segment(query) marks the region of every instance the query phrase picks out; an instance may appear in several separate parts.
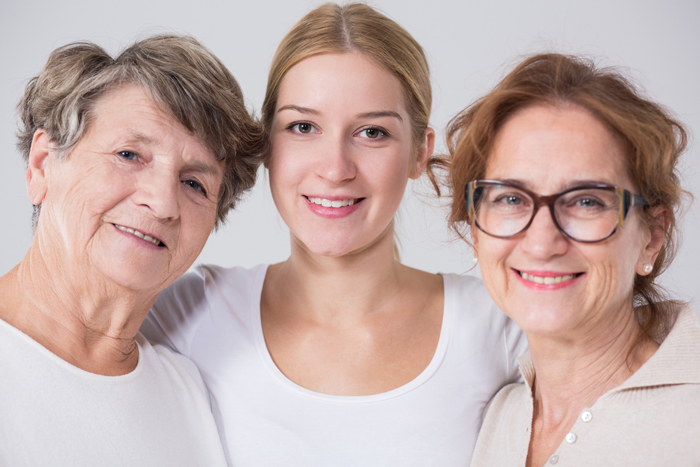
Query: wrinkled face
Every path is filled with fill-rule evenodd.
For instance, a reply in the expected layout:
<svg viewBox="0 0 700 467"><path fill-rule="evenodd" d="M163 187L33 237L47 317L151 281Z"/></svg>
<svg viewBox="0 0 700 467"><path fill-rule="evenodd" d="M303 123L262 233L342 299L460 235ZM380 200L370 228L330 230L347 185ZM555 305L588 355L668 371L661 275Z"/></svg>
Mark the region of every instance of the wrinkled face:
<svg viewBox="0 0 700 467"><path fill-rule="evenodd" d="M223 166L199 140L158 109L140 87L128 85L109 92L96 103L93 123L66 160L60 162L53 154L46 158L45 194L37 233L65 251L65 266L84 270L85 274L136 290L164 288L187 270L202 249L216 219L217 197L222 180Z"/></svg>
<svg viewBox="0 0 700 467"><path fill-rule="evenodd" d="M484 280L496 303L530 335L566 336L613 320L621 310L631 307L633 284L636 273L643 273L646 246L650 239L649 229L640 219L639 207L632 208L622 226L612 237L599 243L585 244L568 239L556 228L548 208L539 208L529 229L514 238L502 239L492 237L475 228L471 229ZM485 179L513 181L540 195L551 195L571 187L593 182L620 186L634 193L639 192L629 179L622 148L607 128L587 111L574 105L558 108L548 106L533 106L519 112L507 120L497 136L486 170Z"/></svg>
<svg viewBox="0 0 700 467"><path fill-rule="evenodd" d="M272 151L269 167L272 194L279 212L290 229L292 241L318 255L339 256L361 251L381 239L393 234L393 219L404 193L408 177L418 177L422 170L422 162L417 162L411 135L411 123L404 104L402 85L390 72L359 53L316 55L299 62L286 73L282 81L271 131ZM418 150L422 155L427 153L424 147Z"/></svg>

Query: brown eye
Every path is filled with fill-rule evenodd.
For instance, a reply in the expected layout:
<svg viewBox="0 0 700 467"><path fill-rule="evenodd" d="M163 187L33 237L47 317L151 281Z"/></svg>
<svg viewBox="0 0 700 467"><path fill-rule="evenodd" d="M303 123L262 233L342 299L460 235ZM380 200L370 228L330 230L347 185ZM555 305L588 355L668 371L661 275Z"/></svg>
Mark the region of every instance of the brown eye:
<svg viewBox="0 0 700 467"><path fill-rule="evenodd" d="M298 125L298 131L301 133L307 133L311 132L312 127L310 124L306 123L301 123L299 124Z"/></svg>
<svg viewBox="0 0 700 467"><path fill-rule="evenodd" d="M383 131L378 128L372 127L371 127L360 131L359 135L364 138L371 139L377 139L383 136L386 136L386 132Z"/></svg>

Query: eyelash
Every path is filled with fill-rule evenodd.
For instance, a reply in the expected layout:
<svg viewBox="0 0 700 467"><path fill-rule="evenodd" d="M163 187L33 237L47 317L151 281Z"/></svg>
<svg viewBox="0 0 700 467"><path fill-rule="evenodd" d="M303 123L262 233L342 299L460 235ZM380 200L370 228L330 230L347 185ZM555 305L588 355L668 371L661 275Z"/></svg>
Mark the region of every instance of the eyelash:
<svg viewBox="0 0 700 467"><path fill-rule="evenodd" d="M129 161L136 160L140 157L139 156L138 154L132 151L128 150L122 150L117 153L122 159L129 160ZM134 157L126 157L123 155L128 154L132 156Z"/></svg>
<svg viewBox="0 0 700 467"><path fill-rule="evenodd" d="M317 129L312 123L305 121L300 122L295 122L291 123L284 128L287 130L292 131L298 134L308 134L312 133L311 129L318 131ZM362 129L354 134L358 135L369 130L375 130L380 133L377 137L373 138L366 136L366 139L374 140L378 139L382 139L386 137L390 136L389 132L381 127L375 126L371 126ZM307 132L303 132L298 129L299 125L307 125L312 128Z"/></svg>
<svg viewBox="0 0 700 467"><path fill-rule="evenodd" d="M311 132L312 131L306 132L302 132L297 128L301 125L307 125L311 127L313 129L317 130L317 129L312 123L305 121L301 121L299 122L295 122L291 123L284 128L288 130L295 132L294 133L306 135L304 134L310 134Z"/></svg>
<svg viewBox="0 0 700 467"><path fill-rule="evenodd" d="M371 127L367 127L360 130L356 133L358 135L369 130L374 130L380 133L381 134L374 138L368 137L370 136L365 136L366 139L375 140L382 139L387 137L390 136L388 132L384 128L376 126L369 126Z"/></svg>
<svg viewBox="0 0 700 467"><path fill-rule="evenodd" d="M189 180L184 180L182 183L196 191L201 192L205 196L207 196L207 192L200 182L191 179ZM136 152L128 150L123 150L116 153L123 159L129 161L134 161L139 159L139 156Z"/></svg>
<svg viewBox="0 0 700 467"><path fill-rule="evenodd" d="M195 190L200 192L205 196L207 196L207 192L203 186L198 182L195 180L186 180L182 183L189 187ZM196 187L192 185L195 183Z"/></svg>

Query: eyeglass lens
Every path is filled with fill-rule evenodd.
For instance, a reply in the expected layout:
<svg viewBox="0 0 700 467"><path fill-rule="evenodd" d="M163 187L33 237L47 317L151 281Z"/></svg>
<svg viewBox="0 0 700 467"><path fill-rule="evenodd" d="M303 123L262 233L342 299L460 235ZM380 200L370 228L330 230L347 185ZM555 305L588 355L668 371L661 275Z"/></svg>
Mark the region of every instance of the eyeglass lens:
<svg viewBox="0 0 700 467"><path fill-rule="evenodd" d="M587 242L599 241L607 237L616 229L619 219L621 201L618 194L614 191L596 188L582 188L565 193L558 197L554 203L555 223L570 237L576 240ZM475 217L480 228L490 235L501 237L508 237L516 235L525 229L534 217L535 202L529 194L515 187L504 185L476 186L473 197Z"/></svg>

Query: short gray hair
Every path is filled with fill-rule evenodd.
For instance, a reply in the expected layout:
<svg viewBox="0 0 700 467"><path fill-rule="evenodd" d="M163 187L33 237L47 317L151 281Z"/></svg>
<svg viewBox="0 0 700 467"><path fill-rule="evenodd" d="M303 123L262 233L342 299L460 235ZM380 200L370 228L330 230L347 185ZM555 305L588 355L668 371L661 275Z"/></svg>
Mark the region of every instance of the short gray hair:
<svg viewBox="0 0 700 467"><path fill-rule="evenodd" d="M265 142L260 125L247 111L240 88L232 75L212 53L192 37L180 35L156 35L135 43L113 58L100 47L90 42L76 42L60 47L52 52L40 74L31 79L18 106L21 122L18 134L18 147L27 162L35 130L42 128L56 146L58 158L66 158L85 133L94 117L93 110L96 102L108 92L124 84L136 84L145 90L159 108L197 137L225 167L217 208L217 227L221 224L242 194L254 185L258 167L266 151ZM35 209L35 223L39 212L38 205Z"/></svg>

